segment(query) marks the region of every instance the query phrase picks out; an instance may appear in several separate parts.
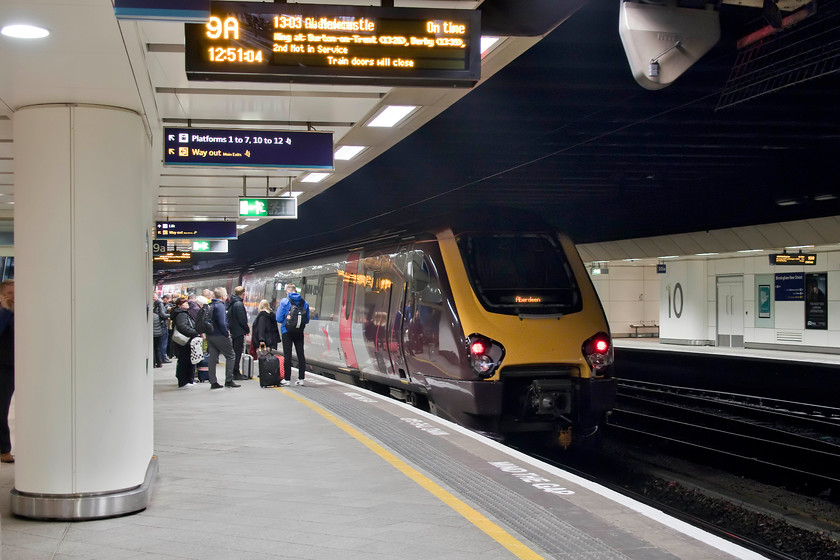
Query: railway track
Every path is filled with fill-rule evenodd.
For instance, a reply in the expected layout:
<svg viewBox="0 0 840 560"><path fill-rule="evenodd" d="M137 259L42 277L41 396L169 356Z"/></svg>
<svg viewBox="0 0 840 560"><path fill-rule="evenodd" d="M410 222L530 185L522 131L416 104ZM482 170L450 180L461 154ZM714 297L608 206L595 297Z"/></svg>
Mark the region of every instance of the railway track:
<svg viewBox="0 0 840 560"><path fill-rule="evenodd" d="M814 495L821 493L840 495L840 408L835 408L754 396L725 393L638 381L620 381L616 406L608 421L608 430L655 442L672 450L688 453L693 460L707 462L768 483L784 485Z"/></svg>
<svg viewBox="0 0 840 560"><path fill-rule="evenodd" d="M730 523L725 522L723 516L717 516L714 522L689 512L686 507L676 507L666 501L654 498L647 492L636 491L606 473L610 471L609 467L603 468L612 462L601 454L581 460L581 457L570 458L564 454L561 458L552 454L542 454L531 449L519 449L534 457L606 487L614 491L657 509L685 522L758 553L769 559L776 560L798 560L819 558L819 552L814 555L804 554L800 551L790 552L783 550L779 547L768 544L767 540L741 532ZM641 471L637 471L635 475L645 475L643 466ZM747 521L747 525L753 526L761 523ZM627 465L620 469L616 469L611 472L618 470L626 473ZM743 513L744 517L749 518L751 513ZM598 463L598 468L593 469L593 463ZM731 514L731 507L724 506ZM689 492L690 496L697 496ZM809 540L796 538L802 541Z"/></svg>

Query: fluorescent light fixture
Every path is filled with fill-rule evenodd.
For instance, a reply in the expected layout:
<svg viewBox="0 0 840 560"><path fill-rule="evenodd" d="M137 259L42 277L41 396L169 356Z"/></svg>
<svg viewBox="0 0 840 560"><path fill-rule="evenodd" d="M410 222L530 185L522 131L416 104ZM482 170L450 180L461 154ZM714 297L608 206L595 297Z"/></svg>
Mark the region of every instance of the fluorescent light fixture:
<svg viewBox="0 0 840 560"><path fill-rule="evenodd" d="M301 182L312 183L317 183L323 180L330 175L330 173L320 172L313 172L308 174L301 179Z"/></svg>
<svg viewBox="0 0 840 560"><path fill-rule="evenodd" d="M824 201L833 200L837 198L836 195L832 194L821 194L813 197L814 202L815 201Z"/></svg>
<svg viewBox="0 0 840 560"><path fill-rule="evenodd" d="M787 200L780 200L776 202L777 205L782 206L791 206L799 204L799 202L795 200L789 199L785 199Z"/></svg>
<svg viewBox="0 0 840 560"><path fill-rule="evenodd" d="M815 246L813 245L801 245L797 246L792 246L784 247L787 249L797 249L812 248Z"/></svg>
<svg viewBox="0 0 840 560"><path fill-rule="evenodd" d="M50 34L48 30L44 28L32 25L23 24L6 25L0 29L0 33L11 38L28 39L37 39L46 37Z"/></svg>
<svg viewBox="0 0 840 560"><path fill-rule="evenodd" d="M627 258L622 260L625 262L634 262L639 261L642 259L636 258Z"/></svg>
<svg viewBox="0 0 840 560"><path fill-rule="evenodd" d="M411 105L388 105L374 119L369 122L367 126L372 127L394 127L406 117L417 109L417 106Z"/></svg>
<svg viewBox="0 0 840 560"><path fill-rule="evenodd" d="M739 253L748 253L763 252L763 250L761 249L752 249L748 250L742 250L736 251Z"/></svg>
<svg viewBox="0 0 840 560"><path fill-rule="evenodd" d="M244 229L248 227L250 227L246 224L239 224L235 227L237 227L237 229Z"/></svg>
<svg viewBox="0 0 840 560"><path fill-rule="evenodd" d="M205 216L195 216L193 217L194 221L208 221L209 219L209 217Z"/></svg>
<svg viewBox="0 0 840 560"><path fill-rule="evenodd" d="M483 54L501 39L498 37L486 36L482 36L480 46L481 44L481 54Z"/></svg>
<svg viewBox="0 0 840 560"><path fill-rule="evenodd" d="M666 256L662 256L656 257L659 259L672 259L677 258L680 256L678 255L670 255Z"/></svg>
<svg viewBox="0 0 840 560"><path fill-rule="evenodd" d="M717 255L720 253L714 252L708 252L704 253L700 253L694 255L696 256L710 256Z"/></svg>
<svg viewBox="0 0 840 560"><path fill-rule="evenodd" d="M245 218L245 222L246 221L252 222L259 221L260 218Z"/></svg>
<svg viewBox="0 0 840 560"><path fill-rule="evenodd" d="M338 160L350 160L367 148L364 146L347 146L343 146L337 150L334 154L334 158Z"/></svg>

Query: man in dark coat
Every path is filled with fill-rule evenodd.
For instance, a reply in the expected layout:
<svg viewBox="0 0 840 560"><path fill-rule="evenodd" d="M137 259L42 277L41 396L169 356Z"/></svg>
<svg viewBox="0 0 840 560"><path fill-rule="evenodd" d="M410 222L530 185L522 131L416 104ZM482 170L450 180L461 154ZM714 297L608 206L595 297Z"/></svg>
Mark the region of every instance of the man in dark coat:
<svg viewBox="0 0 840 560"><path fill-rule="evenodd" d="M214 297L210 303L212 314L213 334L205 334L205 338L208 344L209 357L208 366L208 374L212 389L219 389L224 387L235 388L241 387L233 380L233 374L235 355L231 340L224 301L228 299L227 290L223 287L218 287L213 291ZM226 361L224 386L217 381L216 368L220 354L224 356Z"/></svg>
<svg viewBox="0 0 840 560"><path fill-rule="evenodd" d="M241 374L240 367L242 355L244 351L244 345L245 335L250 332L245 308L243 298L245 290L241 285L234 288L234 292L230 299L230 303L227 311L228 325L235 355L233 380L240 380L247 379Z"/></svg>

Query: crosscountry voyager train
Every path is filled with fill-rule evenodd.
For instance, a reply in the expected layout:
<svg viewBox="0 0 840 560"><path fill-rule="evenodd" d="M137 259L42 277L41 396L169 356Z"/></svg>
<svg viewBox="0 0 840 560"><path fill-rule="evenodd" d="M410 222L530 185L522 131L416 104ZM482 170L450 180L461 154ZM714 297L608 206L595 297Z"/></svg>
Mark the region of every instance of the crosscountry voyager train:
<svg viewBox="0 0 840 560"><path fill-rule="evenodd" d="M285 284L294 283L310 307L310 322L305 331L307 370L365 387L418 406L474 430L500 439L522 433L549 437L553 443L566 448L596 434L614 403L617 385L612 377L613 346L603 308L573 242L564 234L533 224L505 220L499 228L459 226L452 222L406 238L366 243L352 249L274 264L258 264L230 275L165 283L164 292L199 292L204 288L244 286L250 322L255 318L259 301L266 298L274 307L285 294Z"/></svg>

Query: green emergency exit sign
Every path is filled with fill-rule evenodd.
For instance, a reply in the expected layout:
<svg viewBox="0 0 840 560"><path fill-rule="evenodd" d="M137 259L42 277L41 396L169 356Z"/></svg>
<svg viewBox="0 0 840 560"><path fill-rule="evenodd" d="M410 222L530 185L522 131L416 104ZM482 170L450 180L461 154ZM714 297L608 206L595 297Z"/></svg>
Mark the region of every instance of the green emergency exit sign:
<svg viewBox="0 0 840 560"><path fill-rule="evenodd" d="M297 219L297 199L289 197L257 198L251 198L239 197L239 217L246 217L269 218L278 218Z"/></svg>

